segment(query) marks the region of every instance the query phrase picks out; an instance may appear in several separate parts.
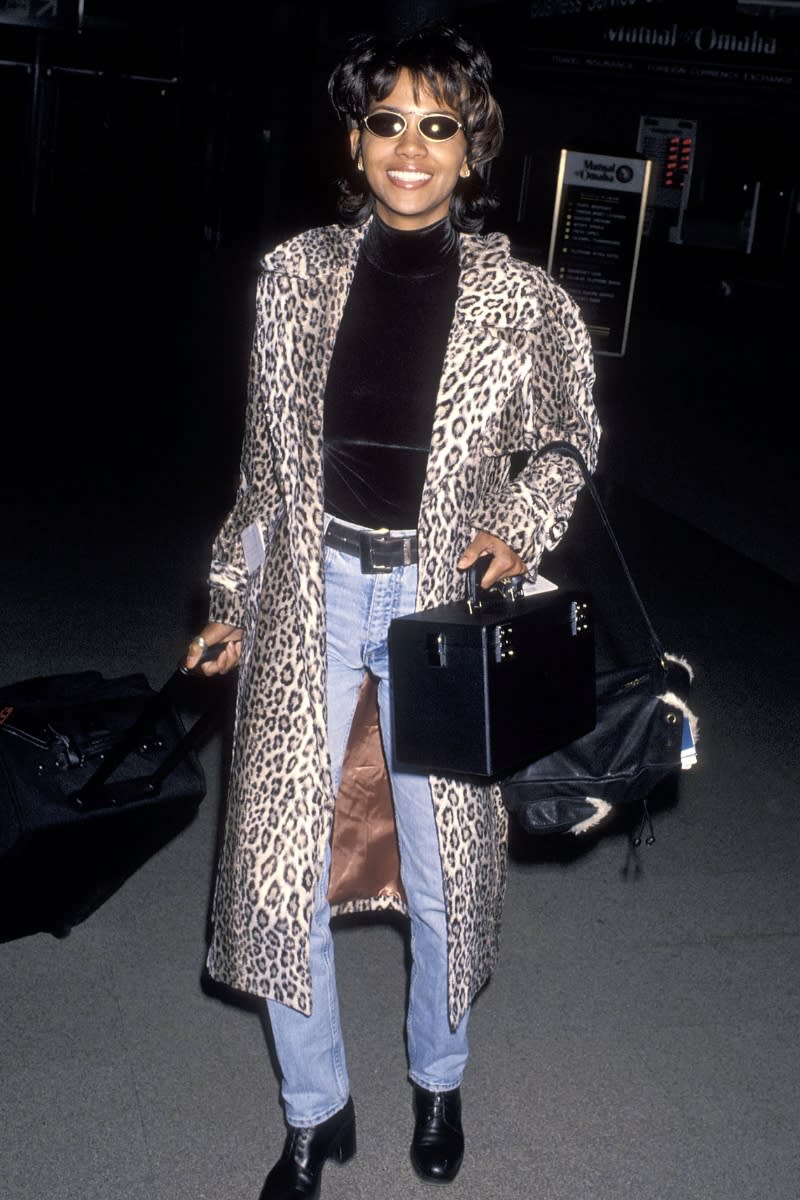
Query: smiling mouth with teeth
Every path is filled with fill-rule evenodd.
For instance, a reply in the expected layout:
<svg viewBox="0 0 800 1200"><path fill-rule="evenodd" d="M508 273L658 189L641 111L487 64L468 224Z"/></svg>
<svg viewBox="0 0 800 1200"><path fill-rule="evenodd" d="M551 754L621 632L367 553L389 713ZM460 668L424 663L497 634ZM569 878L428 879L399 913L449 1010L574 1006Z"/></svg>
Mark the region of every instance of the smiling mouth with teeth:
<svg viewBox="0 0 800 1200"><path fill-rule="evenodd" d="M430 179L431 175L425 172L406 170L408 171L395 170L391 170L387 172L390 178L396 179L400 181L422 181Z"/></svg>

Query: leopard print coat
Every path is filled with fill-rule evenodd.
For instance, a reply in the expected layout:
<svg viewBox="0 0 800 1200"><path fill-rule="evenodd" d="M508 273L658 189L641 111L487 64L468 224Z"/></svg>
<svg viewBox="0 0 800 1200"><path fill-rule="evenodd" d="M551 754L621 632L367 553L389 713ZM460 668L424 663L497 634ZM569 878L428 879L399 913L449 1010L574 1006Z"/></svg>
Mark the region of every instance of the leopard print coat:
<svg viewBox="0 0 800 1200"><path fill-rule="evenodd" d="M327 745L322 462L323 399L328 366L364 230L330 226L309 231L266 255L260 280L240 483L236 503L215 542L211 572L211 618L244 627L227 820L217 880L209 971L218 981L310 1012L308 934L313 900L331 834L334 805ZM511 257L505 236L460 235L460 285L439 390L419 521L418 609L449 602L463 595L463 578L454 564L478 530L488 530L513 546L535 571L543 551L560 541L580 485L575 465L556 455L546 455L511 477L510 452L556 439L571 440L593 465L600 431L591 398L593 374L588 336L574 304L540 269ZM449 929L449 1019L455 1028L496 961L506 870L507 822L498 787L431 776L430 785L439 834ZM266 549L264 562L249 572L241 534L255 525ZM393 894L341 905L338 911L402 905Z"/></svg>

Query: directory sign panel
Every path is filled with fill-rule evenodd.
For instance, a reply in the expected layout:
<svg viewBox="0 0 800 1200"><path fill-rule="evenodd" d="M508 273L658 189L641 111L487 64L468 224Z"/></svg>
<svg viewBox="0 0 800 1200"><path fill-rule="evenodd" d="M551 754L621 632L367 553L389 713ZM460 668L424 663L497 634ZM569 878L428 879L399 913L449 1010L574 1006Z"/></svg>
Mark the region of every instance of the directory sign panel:
<svg viewBox="0 0 800 1200"><path fill-rule="evenodd" d="M625 352L650 176L650 161L643 159L601 155L563 149L561 154L547 270L569 293L579 305L593 338L596 352L619 356Z"/></svg>

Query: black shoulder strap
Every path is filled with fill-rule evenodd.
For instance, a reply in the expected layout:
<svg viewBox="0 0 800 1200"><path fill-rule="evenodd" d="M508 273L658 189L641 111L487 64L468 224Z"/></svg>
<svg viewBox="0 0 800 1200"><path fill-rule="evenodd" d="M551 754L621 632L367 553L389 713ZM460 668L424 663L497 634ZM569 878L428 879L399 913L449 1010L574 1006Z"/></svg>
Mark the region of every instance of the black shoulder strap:
<svg viewBox="0 0 800 1200"><path fill-rule="evenodd" d="M565 441L552 441L541 447L533 457L537 458L548 452L556 452L569 457L575 461L580 469L587 489L594 503L623 571L631 593L638 608L657 658L661 666L665 668L665 651L652 623L641 597L617 539L591 474L583 456L572 443Z"/></svg>

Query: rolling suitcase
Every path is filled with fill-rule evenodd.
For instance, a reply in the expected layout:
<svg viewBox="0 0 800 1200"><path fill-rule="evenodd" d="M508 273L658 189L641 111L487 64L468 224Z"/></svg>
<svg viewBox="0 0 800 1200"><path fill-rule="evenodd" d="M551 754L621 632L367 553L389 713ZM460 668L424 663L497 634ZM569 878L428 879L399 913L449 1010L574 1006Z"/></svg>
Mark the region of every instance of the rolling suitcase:
<svg viewBox="0 0 800 1200"><path fill-rule="evenodd" d="M138 868L191 821L206 790L203 771L194 751L213 723L214 711L206 712L187 733L173 704L185 670L176 672L157 693L141 674L108 680L96 671L32 679L0 689L0 941L45 931L61 937L96 910Z"/></svg>

